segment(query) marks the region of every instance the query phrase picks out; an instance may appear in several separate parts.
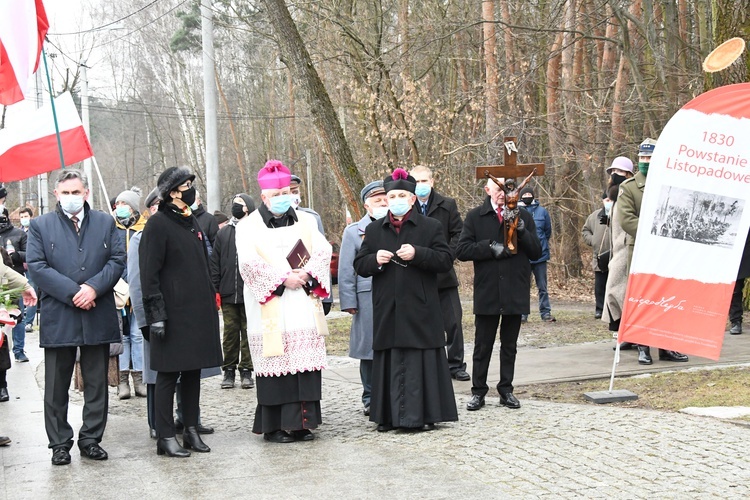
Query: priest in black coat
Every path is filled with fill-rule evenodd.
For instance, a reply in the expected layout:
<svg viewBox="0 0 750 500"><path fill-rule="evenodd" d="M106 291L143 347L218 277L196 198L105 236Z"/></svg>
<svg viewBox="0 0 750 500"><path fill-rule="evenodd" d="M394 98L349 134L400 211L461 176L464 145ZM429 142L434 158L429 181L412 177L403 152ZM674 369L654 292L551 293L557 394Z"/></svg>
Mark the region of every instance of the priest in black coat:
<svg viewBox="0 0 750 500"><path fill-rule="evenodd" d="M432 429L437 422L458 420L450 372L445 351L445 342L438 290L437 275L451 270L453 255L443 235L441 223L414 211L416 181L402 169L396 169L384 182L390 210L387 216L368 225L362 245L354 261L354 268L361 277L372 277L374 319L373 342L373 370L370 420L377 423L379 432L395 428L418 429Z"/></svg>
<svg viewBox="0 0 750 500"><path fill-rule="evenodd" d="M513 379L518 337L521 324L521 315L528 315L530 308L530 261L540 259L541 248L533 218L524 208L518 208L517 253L512 255L506 248L505 233L501 220L505 199L505 193L490 179L484 189L487 195L482 205L473 209L467 214L457 248L457 258L462 261L474 261L474 288L475 342L472 371L472 398L467 405L468 411L477 410L484 406L488 388L486 380L492 351L501 317L500 336L500 381L497 387L502 405L511 408L520 408L520 403L513 394Z"/></svg>

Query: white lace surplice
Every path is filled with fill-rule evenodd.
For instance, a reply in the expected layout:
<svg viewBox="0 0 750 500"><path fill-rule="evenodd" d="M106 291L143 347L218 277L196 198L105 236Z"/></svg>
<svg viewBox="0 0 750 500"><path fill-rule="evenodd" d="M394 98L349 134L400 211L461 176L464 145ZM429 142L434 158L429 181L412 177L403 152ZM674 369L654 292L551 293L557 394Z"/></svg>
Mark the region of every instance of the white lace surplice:
<svg viewBox="0 0 750 500"><path fill-rule="evenodd" d="M300 239L304 240L310 254L310 259L303 269L320 283L315 292L322 297L330 293L330 273L331 246L317 229L315 218L303 212L297 212L299 221L290 227L270 228L264 226L259 212L255 211L238 223L236 230L236 241L240 273L245 283L244 296L247 319L249 345L256 374L260 376L277 376L327 368L324 337L317 331L314 313L315 302L302 289L294 290L286 289L281 297L272 294L292 270L285 258ZM279 301L283 348L283 355L267 357L263 355L263 334L261 318L261 304L270 300Z"/></svg>

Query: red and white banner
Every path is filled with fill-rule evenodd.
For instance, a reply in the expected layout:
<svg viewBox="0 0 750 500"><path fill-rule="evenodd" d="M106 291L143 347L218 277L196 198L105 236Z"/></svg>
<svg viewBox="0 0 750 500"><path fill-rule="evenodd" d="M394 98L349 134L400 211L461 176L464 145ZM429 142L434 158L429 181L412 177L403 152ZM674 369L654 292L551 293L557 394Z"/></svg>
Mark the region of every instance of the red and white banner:
<svg viewBox="0 0 750 500"><path fill-rule="evenodd" d="M730 301L750 223L748 200L750 196L750 82L722 87L703 94L691 101L673 116L662 132L651 160L639 218L638 230L618 339L624 341L672 350L717 360L720 356Z"/></svg>
<svg viewBox="0 0 750 500"><path fill-rule="evenodd" d="M37 69L43 42L49 26L42 0L2 0L0 18L0 104L9 105L23 100L27 95L31 77Z"/></svg>
<svg viewBox="0 0 750 500"><path fill-rule="evenodd" d="M22 122L14 123L0 131L0 181L7 182L22 180L38 174L61 168L59 150L51 104L48 104L24 116ZM93 152L70 93L66 92L55 98L55 106L65 165L68 166L93 156Z"/></svg>

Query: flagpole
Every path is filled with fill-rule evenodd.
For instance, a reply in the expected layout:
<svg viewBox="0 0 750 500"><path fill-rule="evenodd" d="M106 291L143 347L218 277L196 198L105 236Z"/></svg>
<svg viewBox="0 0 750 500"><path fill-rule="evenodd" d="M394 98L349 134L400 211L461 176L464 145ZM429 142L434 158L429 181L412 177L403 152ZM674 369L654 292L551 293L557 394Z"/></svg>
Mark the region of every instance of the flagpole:
<svg viewBox="0 0 750 500"><path fill-rule="evenodd" d="M65 165L61 140L55 105L52 89L52 85L47 62L46 50L42 46L42 52L46 76L47 77L48 87L50 98L55 129L57 140L59 153L61 164L61 168L65 168Z"/></svg>

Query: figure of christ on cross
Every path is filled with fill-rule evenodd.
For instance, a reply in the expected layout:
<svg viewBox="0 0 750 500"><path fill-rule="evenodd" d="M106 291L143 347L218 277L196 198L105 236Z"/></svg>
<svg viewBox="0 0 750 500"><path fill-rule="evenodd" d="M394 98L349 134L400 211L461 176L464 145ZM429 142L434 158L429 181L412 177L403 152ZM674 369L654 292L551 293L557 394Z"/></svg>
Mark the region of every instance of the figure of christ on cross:
<svg viewBox="0 0 750 500"><path fill-rule="evenodd" d="M476 167L476 179L490 178L505 192L505 205L503 209L503 214L506 246L511 253L517 253L517 241L518 209L517 205L521 190L525 187L533 175L544 175L544 164L517 164L517 149L515 145L516 137L504 137L504 144L505 148L504 155L504 165L484 166ZM526 176L520 185L516 187L515 177Z"/></svg>

